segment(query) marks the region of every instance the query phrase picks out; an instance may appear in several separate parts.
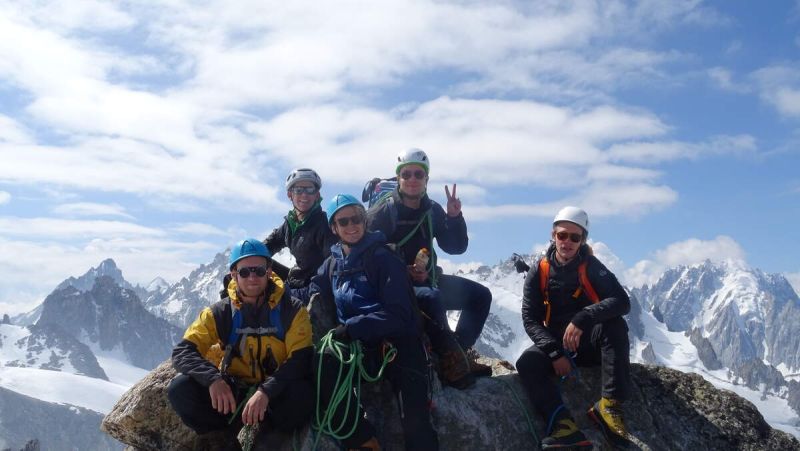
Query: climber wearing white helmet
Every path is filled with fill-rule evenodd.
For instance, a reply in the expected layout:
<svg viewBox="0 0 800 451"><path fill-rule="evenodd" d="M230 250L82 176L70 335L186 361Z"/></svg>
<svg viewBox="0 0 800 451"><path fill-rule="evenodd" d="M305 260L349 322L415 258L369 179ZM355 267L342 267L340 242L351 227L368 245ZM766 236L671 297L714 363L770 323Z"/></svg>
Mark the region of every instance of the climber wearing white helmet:
<svg viewBox="0 0 800 451"><path fill-rule="evenodd" d="M461 200L457 197L456 185L444 187L447 203L445 208L428 197L427 188L431 166L428 155L420 149L413 148L400 153L396 160L395 170L399 187L385 198L371 207L367 214L367 225L369 229L383 232L399 251L406 264L414 286L421 310L443 329L449 330L445 310L457 310L461 312L455 332L456 348L460 347L466 350L468 367L463 372L459 368L464 360L461 350L449 348L442 352L443 367L446 371L445 380L453 386L463 388L471 384L470 376L491 376L491 367L477 362L478 355L472 348L480 336L491 306L492 295L488 288L468 279L452 275L444 275L436 264L437 254L433 245L434 239L441 250L449 254L464 254L468 245L467 227L461 208ZM421 252L430 257L418 262L417 257Z"/></svg>
<svg viewBox="0 0 800 451"><path fill-rule="evenodd" d="M285 185L287 197L292 203L292 208L286 216L282 225L274 229L275 230L263 241L273 255L287 246L295 260L295 266L289 270L276 263L274 270L284 279L292 294L305 304L309 303L309 283L323 261L330 253L330 248L337 240L329 227L326 215L320 205L322 200L320 193L322 182L316 171L308 168L294 169L288 176Z"/></svg>
<svg viewBox="0 0 800 451"><path fill-rule="evenodd" d="M592 444L579 429L563 402L559 390L551 379L554 374L564 378L571 376L579 366L602 365L602 388L600 400L589 408L589 415L598 425L612 447L624 446L629 438L623 421L621 403L627 396L630 384L630 374L628 328L623 316L630 310L629 297L614 275L594 256L586 242L589 232L589 221L587 213L578 207L568 206L560 210L554 218L549 248L529 270L523 289L522 317L525 329L534 343L519 356L516 366L520 377L533 404L546 420L548 427L547 436L542 441L542 449L571 447L578 449L592 449Z"/></svg>

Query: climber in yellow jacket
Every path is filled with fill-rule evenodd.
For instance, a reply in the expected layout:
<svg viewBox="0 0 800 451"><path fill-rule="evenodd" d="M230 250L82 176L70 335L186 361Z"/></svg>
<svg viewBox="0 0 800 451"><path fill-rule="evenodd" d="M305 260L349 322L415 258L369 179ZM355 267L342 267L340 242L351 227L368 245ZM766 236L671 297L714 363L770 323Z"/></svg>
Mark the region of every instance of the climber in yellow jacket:
<svg viewBox="0 0 800 451"><path fill-rule="evenodd" d="M169 384L168 397L173 407L185 424L200 434L227 427L232 416L242 404L241 413L235 420L250 425L262 423L269 428L289 431L305 423L310 417L314 404L311 380L312 339L310 318L302 303L285 290L283 281L271 272L271 254L260 240L250 238L240 242L232 249L230 259L231 282L228 286L228 296L202 311L197 319L187 329L182 340L172 351L173 366L181 373Z"/></svg>

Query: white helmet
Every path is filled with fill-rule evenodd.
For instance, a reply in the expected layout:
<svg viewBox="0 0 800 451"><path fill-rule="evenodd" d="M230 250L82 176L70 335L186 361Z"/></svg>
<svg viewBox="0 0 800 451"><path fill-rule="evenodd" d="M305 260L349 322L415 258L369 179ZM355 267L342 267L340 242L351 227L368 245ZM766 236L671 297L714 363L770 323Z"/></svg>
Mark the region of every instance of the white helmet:
<svg viewBox="0 0 800 451"><path fill-rule="evenodd" d="M400 153L397 158L396 174L399 174L402 168L407 165L414 164L421 165L427 174L429 171L429 159L425 152L417 148L411 148Z"/></svg>
<svg viewBox="0 0 800 451"><path fill-rule="evenodd" d="M312 182L319 191L321 188L321 179L317 173L313 169L305 168L301 168L297 169L294 169L287 177L285 185L287 191L291 189L294 184L300 181L306 180Z"/></svg>
<svg viewBox="0 0 800 451"><path fill-rule="evenodd" d="M565 221L570 222L577 225L583 229L586 236L588 236L589 230L589 223L588 214L583 209L572 206L566 206L557 213L553 221L553 226L560 222Z"/></svg>

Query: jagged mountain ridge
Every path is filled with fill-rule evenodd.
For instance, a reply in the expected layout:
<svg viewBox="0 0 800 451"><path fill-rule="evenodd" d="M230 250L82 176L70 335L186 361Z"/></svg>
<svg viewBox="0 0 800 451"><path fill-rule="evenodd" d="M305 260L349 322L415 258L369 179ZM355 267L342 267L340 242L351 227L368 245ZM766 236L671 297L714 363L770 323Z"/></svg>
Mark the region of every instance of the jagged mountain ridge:
<svg viewBox="0 0 800 451"><path fill-rule="evenodd" d="M152 369L171 354L172 347L182 338L182 330L146 310L138 297L132 290L123 288L108 276L99 276L90 291L81 291L70 285L56 290L45 299L40 317L36 324L43 327L53 324L57 325L78 339L95 345L106 352L117 348L122 350L130 363L143 369Z"/></svg>
<svg viewBox="0 0 800 451"><path fill-rule="evenodd" d="M202 309L218 300L223 278L228 271L227 264L230 252L227 250L217 254L211 262L200 266L178 282L161 291L152 292L145 298L143 303L146 308L155 315L166 320L170 323L181 328L185 328L197 318Z"/></svg>
<svg viewBox="0 0 800 451"><path fill-rule="evenodd" d="M116 283L123 288L131 290L142 300L149 295L149 289L138 285L134 286L127 281L113 259L107 258L100 263L96 268L92 267L84 274L78 277L70 277L60 283L54 291L71 286L80 291L90 291L94 285L97 278L104 276L110 277Z"/></svg>
<svg viewBox="0 0 800 451"><path fill-rule="evenodd" d="M784 368L784 373L797 373L800 367L800 299L784 276L776 274L766 274L757 269L750 268L741 262L728 261L717 264L707 261L701 264L670 269L653 285L640 287L633 290L648 309L664 322L671 331L698 331L702 337L708 340L721 363L729 367L737 367L753 360L759 360L774 366Z"/></svg>

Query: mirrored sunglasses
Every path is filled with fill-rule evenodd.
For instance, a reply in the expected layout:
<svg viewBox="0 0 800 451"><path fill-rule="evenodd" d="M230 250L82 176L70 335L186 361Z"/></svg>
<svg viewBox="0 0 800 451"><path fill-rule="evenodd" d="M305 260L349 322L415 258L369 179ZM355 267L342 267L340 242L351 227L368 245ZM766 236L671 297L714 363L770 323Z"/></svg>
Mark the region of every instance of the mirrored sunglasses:
<svg viewBox="0 0 800 451"><path fill-rule="evenodd" d="M292 186L289 191L293 194L298 195L303 194L312 195L316 193L318 189L314 186Z"/></svg>
<svg viewBox="0 0 800 451"><path fill-rule="evenodd" d="M407 171L401 171L400 176L403 180L408 180L413 177L420 180L424 179L426 175L424 171L422 170L409 170Z"/></svg>
<svg viewBox="0 0 800 451"><path fill-rule="evenodd" d="M364 215L358 214L348 217L338 217L334 219L339 227L346 227L352 223L354 225L359 225L364 223L365 219Z"/></svg>
<svg viewBox="0 0 800 451"><path fill-rule="evenodd" d="M584 235L577 233L571 233L564 231L560 231L555 234L557 239L561 241L564 241L568 239L574 243L578 243L582 241Z"/></svg>
<svg viewBox="0 0 800 451"><path fill-rule="evenodd" d="M248 278L251 274L255 274L258 278L264 277L267 273L268 268L265 266L255 266L251 267L245 267L239 268L237 272L240 277L244 278Z"/></svg>

